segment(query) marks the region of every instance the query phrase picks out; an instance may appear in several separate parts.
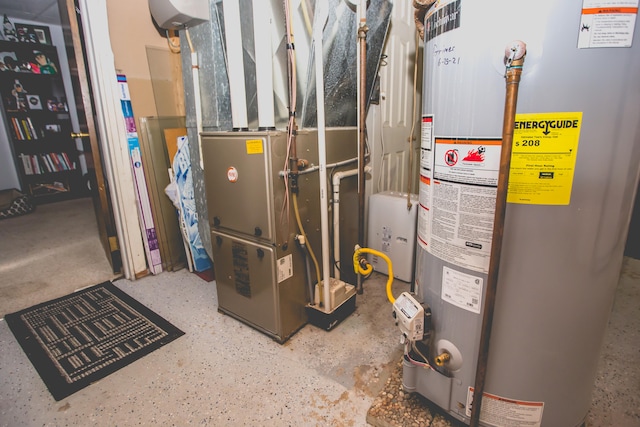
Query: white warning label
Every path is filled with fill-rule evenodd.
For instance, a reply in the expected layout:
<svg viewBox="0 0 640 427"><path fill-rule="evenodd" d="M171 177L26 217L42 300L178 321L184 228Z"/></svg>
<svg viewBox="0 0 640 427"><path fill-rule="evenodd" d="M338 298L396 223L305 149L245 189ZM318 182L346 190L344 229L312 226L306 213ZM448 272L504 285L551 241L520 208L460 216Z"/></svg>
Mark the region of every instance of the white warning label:
<svg viewBox="0 0 640 427"><path fill-rule="evenodd" d="M507 398L483 392L483 396L480 414L480 421L483 425L497 427L539 427L541 424L544 406L544 402L521 401ZM473 387L469 387L467 396L466 415L471 417L473 394Z"/></svg>
<svg viewBox="0 0 640 427"><path fill-rule="evenodd" d="M638 11L638 0L583 0L583 4L578 39L578 48L631 47Z"/></svg>
<svg viewBox="0 0 640 427"><path fill-rule="evenodd" d="M443 266L443 273L441 296L442 300L446 301L456 306L471 312L478 314L480 313L481 301L483 286L483 278L474 276Z"/></svg>
<svg viewBox="0 0 640 427"><path fill-rule="evenodd" d="M278 259L277 265L278 269L278 284L289 278L293 276L293 270L292 255L290 254L282 258Z"/></svg>

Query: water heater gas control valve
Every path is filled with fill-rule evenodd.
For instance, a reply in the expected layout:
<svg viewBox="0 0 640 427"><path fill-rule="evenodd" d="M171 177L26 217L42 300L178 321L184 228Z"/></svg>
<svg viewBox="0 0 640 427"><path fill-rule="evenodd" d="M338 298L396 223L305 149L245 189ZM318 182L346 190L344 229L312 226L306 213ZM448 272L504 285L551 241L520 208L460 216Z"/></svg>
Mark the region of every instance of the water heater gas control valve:
<svg viewBox="0 0 640 427"><path fill-rule="evenodd" d="M400 329L403 335L403 340L406 339L410 341L420 341L424 338L425 330L425 312L423 307L409 292L403 292L395 301L393 305L393 315L396 320L396 324Z"/></svg>

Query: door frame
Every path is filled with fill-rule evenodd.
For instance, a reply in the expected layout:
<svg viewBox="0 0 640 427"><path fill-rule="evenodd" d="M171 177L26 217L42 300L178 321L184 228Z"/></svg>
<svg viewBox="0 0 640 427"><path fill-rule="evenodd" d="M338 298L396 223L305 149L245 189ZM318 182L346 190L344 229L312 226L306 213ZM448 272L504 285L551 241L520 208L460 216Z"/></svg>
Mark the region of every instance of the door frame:
<svg viewBox="0 0 640 427"><path fill-rule="evenodd" d="M122 112L116 74L114 56L110 41L106 0L76 0L58 0L61 13L76 11L82 15L83 26L79 30L83 33L87 57L87 67L89 71L93 102L95 110L95 135L101 141L99 154L102 158L105 177L109 184L109 193L122 260L122 267L125 278L132 280L147 273L146 259L138 217L135 189L129 155L126 128ZM69 21L77 22L75 16L69 16Z"/></svg>

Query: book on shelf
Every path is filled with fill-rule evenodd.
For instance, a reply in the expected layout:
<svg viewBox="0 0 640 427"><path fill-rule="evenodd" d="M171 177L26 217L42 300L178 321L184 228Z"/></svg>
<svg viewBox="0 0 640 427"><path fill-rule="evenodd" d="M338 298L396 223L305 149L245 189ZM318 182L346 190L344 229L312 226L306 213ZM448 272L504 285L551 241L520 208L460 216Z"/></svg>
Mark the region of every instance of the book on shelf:
<svg viewBox="0 0 640 427"><path fill-rule="evenodd" d="M24 171L25 171L25 175L33 175L34 173L30 157L29 156L22 153L19 156L22 162Z"/></svg>
<svg viewBox="0 0 640 427"><path fill-rule="evenodd" d="M41 174L42 172L37 156L32 156L34 155L30 156L29 157L32 164L32 168L35 174Z"/></svg>
<svg viewBox="0 0 640 427"><path fill-rule="evenodd" d="M64 158L66 163L69 167L69 169L74 170L76 169L75 164L75 163L70 160L66 152L63 152L61 153Z"/></svg>
<svg viewBox="0 0 640 427"><path fill-rule="evenodd" d="M43 168L41 169L45 172L51 172L51 168L45 156L41 154L37 156L42 164Z"/></svg>
<svg viewBox="0 0 640 427"><path fill-rule="evenodd" d="M32 122L30 117L27 117L26 121L27 123L27 125L31 133L32 137L32 139L39 139L39 136L37 131Z"/></svg>
<svg viewBox="0 0 640 427"><path fill-rule="evenodd" d="M24 132L21 125L20 120L14 117L12 119L12 124L13 126L16 139L20 140L24 140L25 139Z"/></svg>
<svg viewBox="0 0 640 427"><path fill-rule="evenodd" d="M52 166L55 171L59 171L62 170L62 169L57 158L54 153L47 153L45 155L49 161L52 165Z"/></svg>
<svg viewBox="0 0 640 427"><path fill-rule="evenodd" d="M11 129L15 139L20 140L30 140L39 139L40 137L39 133L30 118L23 119L19 119L15 117L11 117Z"/></svg>

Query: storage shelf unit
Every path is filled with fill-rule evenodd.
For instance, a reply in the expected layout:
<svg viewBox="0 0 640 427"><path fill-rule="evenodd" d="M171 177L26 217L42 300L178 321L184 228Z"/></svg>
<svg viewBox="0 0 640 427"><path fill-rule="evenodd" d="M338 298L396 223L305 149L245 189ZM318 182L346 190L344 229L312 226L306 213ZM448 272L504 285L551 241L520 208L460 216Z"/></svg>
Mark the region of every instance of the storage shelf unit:
<svg viewBox="0 0 640 427"><path fill-rule="evenodd" d="M0 41L0 95L2 99L2 109L7 135L23 192L30 194L37 203L53 201L76 197L83 194L82 177L75 140L71 136L71 124L64 85L60 72L58 56L55 46L35 43Z"/></svg>

